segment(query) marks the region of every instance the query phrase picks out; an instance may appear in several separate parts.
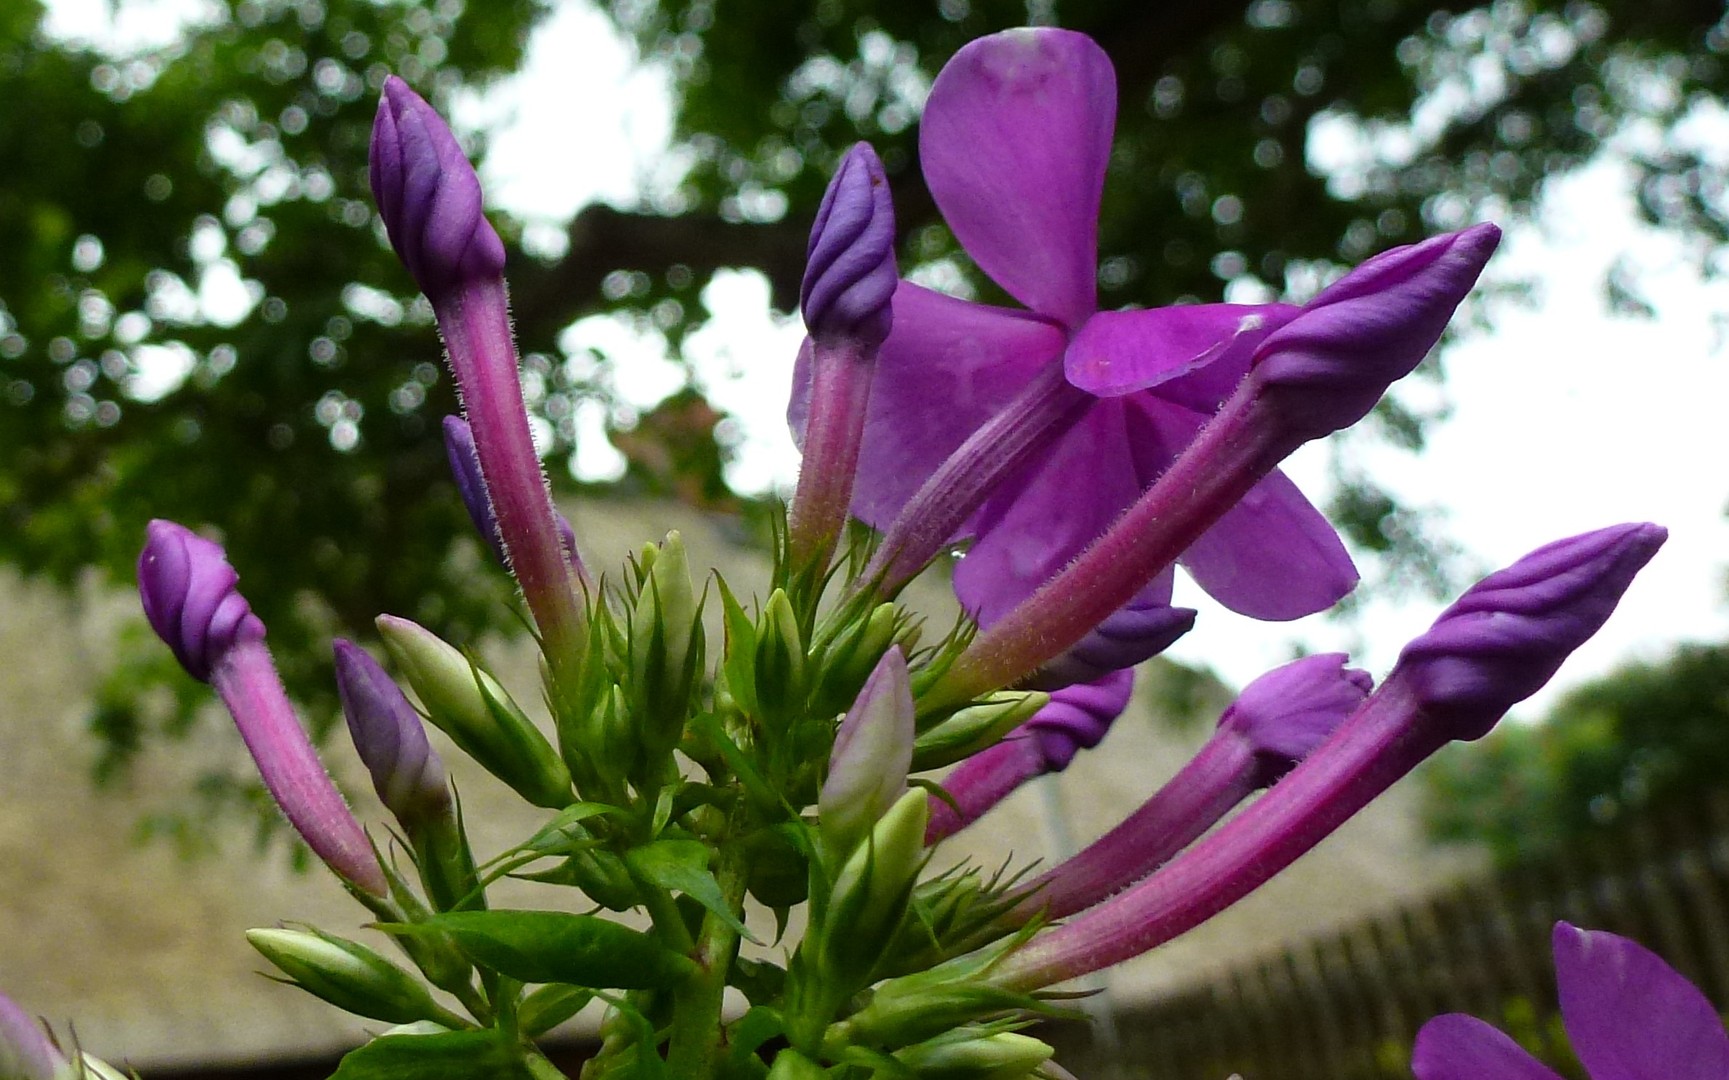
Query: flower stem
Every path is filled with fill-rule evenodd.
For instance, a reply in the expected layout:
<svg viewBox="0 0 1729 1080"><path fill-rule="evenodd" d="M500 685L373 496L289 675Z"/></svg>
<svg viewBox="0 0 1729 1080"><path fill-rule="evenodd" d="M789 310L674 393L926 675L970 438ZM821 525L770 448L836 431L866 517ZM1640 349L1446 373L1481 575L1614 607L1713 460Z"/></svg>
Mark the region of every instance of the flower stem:
<svg viewBox="0 0 1729 1080"><path fill-rule="evenodd" d="M717 1075L721 1045L723 997L729 970L738 948L740 937L729 921L710 911L705 917L695 951L700 971L675 994L673 1021L666 1068L669 1076L699 1080ZM736 846L723 846L716 876L728 910L741 917L746 881L745 861Z"/></svg>

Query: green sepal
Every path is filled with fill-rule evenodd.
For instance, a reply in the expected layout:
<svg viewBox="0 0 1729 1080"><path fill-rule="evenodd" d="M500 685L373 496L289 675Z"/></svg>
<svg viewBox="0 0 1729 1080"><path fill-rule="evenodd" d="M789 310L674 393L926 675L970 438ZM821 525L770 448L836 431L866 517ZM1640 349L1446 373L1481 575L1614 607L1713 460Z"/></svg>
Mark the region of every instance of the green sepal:
<svg viewBox="0 0 1729 1080"><path fill-rule="evenodd" d="M717 577L716 582L722 600L725 634L725 640L722 670L727 689L737 707L747 716L760 716L761 709L756 694L755 653L758 640L754 622L738 602L724 581Z"/></svg>
<svg viewBox="0 0 1729 1080"><path fill-rule="evenodd" d="M532 1080L519 1048L493 1031L482 1031L461 1031L424 1035L385 1035L345 1055L331 1080L474 1080L477 1076L505 1080Z"/></svg>
<svg viewBox="0 0 1729 1080"><path fill-rule="evenodd" d="M729 906L718 882L709 867L713 853L707 845L698 840L661 839L628 851L624 858L634 874L650 884L669 891L682 893L718 917L735 932L754 944L762 944Z"/></svg>
<svg viewBox="0 0 1729 1080"><path fill-rule="evenodd" d="M547 984L526 995L519 1004L517 1010L517 1023L520 1031L526 1038L536 1038L570 1018L596 998L594 992L588 989L561 984Z"/></svg>
<svg viewBox="0 0 1729 1080"><path fill-rule="evenodd" d="M593 988L634 989L672 989L699 970L692 960L665 947L652 936L600 917L551 911L494 910L441 913L422 924L379 927L390 932L418 933L429 930L447 933L467 956L478 965L526 983L562 983Z"/></svg>
<svg viewBox="0 0 1729 1080"><path fill-rule="evenodd" d="M633 910L641 904L640 892L621 859L610 852L602 850L575 851L560 865L550 870L514 875L521 878L542 883L575 886L597 904L610 910L621 912Z"/></svg>
<svg viewBox="0 0 1729 1080"><path fill-rule="evenodd" d="M758 715L767 731L774 734L785 732L795 721L804 717L808 698L806 647L793 604L785 590L777 589L770 596L763 610L755 657L755 696L760 710Z"/></svg>
<svg viewBox="0 0 1729 1080"><path fill-rule="evenodd" d="M914 743L912 771L924 771L955 763L993 745L1044 707L1049 702L1049 694L1037 691L1000 691L954 713L937 725L917 736Z"/></svg>

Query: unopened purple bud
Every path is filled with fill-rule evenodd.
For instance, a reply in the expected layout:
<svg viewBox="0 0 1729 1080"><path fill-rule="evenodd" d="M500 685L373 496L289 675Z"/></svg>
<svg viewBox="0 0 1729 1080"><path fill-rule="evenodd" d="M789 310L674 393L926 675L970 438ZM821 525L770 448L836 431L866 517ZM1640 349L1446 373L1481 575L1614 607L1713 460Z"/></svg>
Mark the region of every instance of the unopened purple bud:
<svg viewBox="0 0 1729 1080"><path fill-rule="evenodd" d="M399 687L371 656L350 641L337 639L334 644L337 683L343 712L356 750L369 772L380 800L409 831L431 816L449 813L453 807L445 770L438 754L430 745L421 720Z"/></svg>
<svg viewBox="0 0 1729 1080"><path fill-rule="evenodd" d="M479 178L444 120L399 77L387 77L373 129L370 160L371 187L392 245L422 291L430 297L439 296L468 281L502 277L506 257L502 242L484 216Z"/></svg>
<svg viewBox="0 0 1729 1080"><path fill-rule="evenodd" d="M1252 681L1219 719L1219 730L1232 732L1249 744L1256 762L1255 788L1269 786L1302 760L1359 706L1373 688L1373 678L1365 671L1346 667L1347 654L1333 653L1305 657L1272 670Z"/></svg>
<svg viewBox="0 0 1729 1080"><path fill-rule="evenodd" d="M1536 692L1554 673L1565 658L1603 625L1633 578L1666 540L1666 530L1651 523L1623 524L1548 544L1478 583L1443 613L1429 631L1405 646L1390 677L1411 688L1424 714L1447 723L1449 739L1470 740L1482 737L1511 706Z"/></svg>
<svg viewBox="0 0 1729 1080"><path fill-rule="evenodd" d="M57 1049L40 1024L7 996L0 993L0 1077L4 1080L69 1080L75 1073L67 1059Z"/></svg>
<svg viewBox="0 0 1729 1080"><path fill-rule="evenodd" d="M1438 340L1459 304L1470 291L1502 236L1499 227L1487 223L1380 254L1357 267L1305 305L1300 315L1270 335L1257 349L1250 378L1262 400L1277 410L1288 437L1298 442L1319 438L1354 424L1371 410L1391 384L1415 368Z"/></svg>
<svg viewBox="0 0 1729 1080"><path fill-rule="evenodd" d="M501 565L508 565L490 495L481 472L480 461L471 426L466 419L458 416L445 416L443 426L447 455L452 475L460 497L476 529ZM555 512L555 523L570 568L581 577L587 575L580 557L575 531L566 517Z"/></svg>
<svg viewBox="0 0 1729 1080"><path fill-rule="evenodd" d="M1176 608L1163 603L1150 603L1140 607L1132 603L1112 614L1069 650L1038 670L1024 685L1034 689L1050 690L1098 680L1115 671L1131 668L1163 652L1193 628L1197 612L1191 609Z"/></svg>
<svg viewBox="0 0 1729 1080"><path fill-rule="evenodd" d="M1094 747L1103 739L1110 727L1126 708L1132 694L1133 670L1117 670L1092 682L1065 687L1052 693L1049 702L1023 726L1022 732L1037 740L1047 772L1063 771L1080 749Z"/></svg>
<svg viewBox="0 0 1729 1080"><path fill-rule="evenodd" d="M876 666L839 727L831 755L829 772L819 795L819 821L825 840L839 858L844 858L907 790L907 775L911 765L915 734L915 712L907 667L899 646L891 646Z"/></svg>
<svg viewBox="0 0 1729 1080"><path fill-rule="evenodd" d="M846 153L831 181L816 215L807 250L807 265L801 287L801 309L808 332L816 339L846 338L872 350L883 343L892 325L891 300L899 281L894 251L895 223L889 186L880 160L868 143L858 142Z"/></svg>
<svg viewBox="0 0 1729 1080"><path fill-rule="evenodd" d="M138 561L138 579L143 608L151 626L193 678L208 683L212 669L238 642L263 640L265 629L235 588L238 578L220 546L173 522L157 519L147 526L147 542Z"/></svg>

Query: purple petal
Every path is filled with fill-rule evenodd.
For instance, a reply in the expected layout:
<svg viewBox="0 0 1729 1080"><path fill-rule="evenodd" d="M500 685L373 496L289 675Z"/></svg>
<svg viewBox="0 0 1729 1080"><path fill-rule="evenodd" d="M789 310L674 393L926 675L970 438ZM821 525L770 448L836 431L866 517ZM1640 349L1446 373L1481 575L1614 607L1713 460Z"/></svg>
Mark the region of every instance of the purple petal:
<svg viewBox="0 0 1729 1080"><path fill-rule="evenodd" d="M209 681L212 668L239 642L263 640L264 628L235 588L238 579L221 546L175 523L159 519L148 523L146 543L139 558L138 577L142 606L153 630L168 645L187 672L200 681Z"/></svg>
<svg viewBox="0 0 1729 1080"><path fill-rule="evenodd" d="M1087 36L1054 28L1009 30L973 41L954 55L934 81L920 128L920 157L927 185L955 236L986 274L1031 309L1077 329L1096 308L1096 223L1116 114L1115 74L1105 53Z"/></svg>
<svg viewBox="0 0 1729 1080"><path fill-rule="evenodd" d="M1263 674L1248 685L1220 718L1219 727L1237 732L1251 745L1258 767L1257 786L1267 786L1291 770L1363 703L1374 683L1365 671L1344 667L1348 657L1341 652L1304 657Z"/></svg>
<svg viewBox="0 0 1729 1080"><path fill-rule="evenodd" d="M1164 384L1224 361L1229 372L1212 390L1211 401L1202 408L1210 414L1246 373L1252 350L1276 328L1296 316L1299 309L1289 305L1207 304L1097 313L1077 332L1064 355L1065 372L1071 384L1100 396L1116 396Z"/></svg>
<svg viewBox="0 0 1729 1080"><path fill-rule="evenodd" d="M479 179L444 120L398 77L387 77L373 130L370 167L371 186L390 241L422 292L435 297L470 279L501 277L506 256L499 237L484 217Z"/></svg>
<svg viewBox="0 0 1729 1080"><path fill-rule="evenodd" d="M1393 671L1412 687L1423 711L1452 725L1451 739L1468 740L1480 737L1511 707L1545 684L1568 655L1602 626L1639 570L1665 541L1667 531L1649 523L1619 525L1548 544L1480 582L1442 613L1428 632L1406 645Z"/></svg>
<svg viewBox="0 0 1729 1080"><path fill-rule="evenodd" d="M1060 327L1025 313L965 302L902 281L893 298L894 328L879 353L853 498L853 513L872 526L884 529L925 479L977 428L1012 399L1042 367L1061 355L1065 337ZM804 429L811 377L809 351L800 354L788 418L796 434Z"/></svg>
<svg viewBox="0 0 1729 1080"><path fill-rule="evenodd" d="M1047 458L1005 483L1002 492L982 509L977 520L977 539L954 570L954 586L963 606L983 626L988 626L1030 594L1095 540L1140 493L1130 462L1121 403L1103 398L1053 446Z"/></svg>
<svg viewBox="0 0 1729 1080"><path fill-rule="evenodd" d="M1106 619L1075 646L1040 669L1024 684L1031 689L1054 690L1070 685L1097 680L1114 671L1131 668L1163 652L1193 628L1197 611L1168 605L1172 575L1163 573L1142 595Z"/></svg>
<svg viewBox="0 0 1729 1080"><path fill-rule="evenodd" d="M1655 954L1632 940L1607 932L1584 931L1560 921L1553 930L1553 943L1563 1018L1576 1055L1595 1080L1721 1080L1729 1075L1729 1038L1714 1007L1700 991Z"/></svg>
<svg viewBox="0 0 1729 1080"><path fill-rule="evenodd" d="M460 497L476 530L487 544L500 564L508 565L499 532L497 519L481 471L480 462L471 427L465 419L457 416L445 416L443 426L448 463Z"/></svg>
<svg viewBox="0 0 1729 1080"><path fill-rule="evenodd" d="M1080 749L1094 747L1102 740L1112 724L1126 708L1132 695L1133 670L1115 671L1094 682L1074 685L1052 692L1049 703L1025 723L1018 734L1031 734L1036 740L1047 772L1063 771Z"/></svg>
<svg viewBox="0 0 1729 1080"><path fill-rule="evenodd" d="M868 143L859 142L848 151L832 179L814 221L807 251L807 264L801 287L801 311L810 334L820 337L844 336L873 348L881 343L893 324L890 302L897 286L897 272L894 252L895 222L888 184L879 159Z"/></svg>
<svg viewBox="0 0 1729 1080"><path fill-rule="evenodd" d="M1463 1014L1446 1014L1430 1020L1418 1033L1411 1066L1417 1080L1562 1080L1559 1076L1535 1059L1505 1034L1475 1017Z"/></svg>
<svg viewBox="0 0 1729 1080"><path fill-rule="evenodd" d="M1182 554L1181 565L1208 594L1232 610L1256 619L1278 621L1294 619L1329 608L1356 585L1357 573L1335 530L1280 471L1273 471Z"/></svg>
<svg viewBox="0 0 1729 1080"><path fill-rule="evenodd" d="M1386 252L1360 265L1305 306L1301 315L1268 337L1255 354L1254 373L1263 397L1276 401L1281 419L1295 439L1310 440L1349 426L1367 414L1392 382L1410 372L1428 353L1475 282L1499 242L1500 230L1487 224Z"/></svg>

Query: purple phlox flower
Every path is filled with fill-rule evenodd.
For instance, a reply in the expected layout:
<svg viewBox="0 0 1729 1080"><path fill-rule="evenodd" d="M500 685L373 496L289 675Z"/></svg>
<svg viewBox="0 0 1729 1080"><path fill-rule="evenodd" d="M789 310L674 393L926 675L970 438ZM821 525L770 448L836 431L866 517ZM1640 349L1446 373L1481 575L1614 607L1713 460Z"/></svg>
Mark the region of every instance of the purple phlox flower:
<svg viewBox="0 0 1729 1080"><path fill-rule="evenodd" d="M195 678L211 683L225 702L271 796L313 851L346 881L377 896L388 895L388 887L369 841L322 766L287 697L264 639L265 629L235 588L238 579L221 547L172 522L157 520L150 522L138 569L141 598L149 623Z"/></svg>
<svg viewBox="0 0 1729 1080"><path fill-rule="evenodd" d="M1082 34L1041 27L1008 31L973 41L957 53L934 81L921 125L920 157L933 198L960 243L983 271L1030 310L1018 311L960 301L902 281L894 296L894 327L882 349L852 505L857 517L894 535L896 522L934 513L914 495L973 434L1007 408L1039 419L1038 430L990 440L967 451L995 458L990 466L960 470L977 482L935 493L962 521L951 536L923 537L909 564L929 557L945 542L971 537L972 546L954 574L957 593L982 622L990 622L1075 557L1159 476L1245 374L1253 347L1299 311L1290 305L1201 305L1106 313L1096 311L1096 222L1116 113L1115 74L1103 50ZM1325 608L1354 586L1356 571L1331 527L1283 475L1273 474L1184 553L1185 566L1203 588L1227 606L1257 618L1290 619ZM1151 599L1169 601L1168 576ZM794 427L804 420L795 391Z"/></svg>
<svg viewBox="0 0 1729 1080"><path fill-rule="evenodd" d="M934 843L965 828L1026 782L1041 775L1064 770L1079 750L1098 745L1132 697L1133 670L1116 670L1092 682L1070 685L1051 692L1049 703L1000 742L964 760L941 781L948 800L932 795L926 843Z"/></svg>
<svg viewBox="0 0 1729 1080"><path fill-rule="evenodd" d="M1605 621L1634 577L1667 537L1662 527L1628 523L1549 544L1469 589L1427 632L1408 645L1382 685L1310 753L1254 803L1141 882L1032 941L1008 957L991 977L1001 986L1029 990L1113 965L1172 939L1242 898L1325 838L1381 792L1450 740L1480 738L1508 707L1532 693Z"/></svg>
<svg viewBox="0 0 1729 1080"><path fill-rule="evenodd" d="M830 559L848 515L879 349L894 320L890 302L896 286L895 223L889 188L880 160L868 143L859 142L846 153L828 187L812 227L801 289L801 309L809 335L799 353L799 369L807 375L798 406L805 421L797 430L803 458L798 484L788 512L787 548L796 573L820 576Z"/></svg>
<svg viewBox="0 0 1729 1080"><path fill-rule="evenodd" d="M359 757L367 768L380 801L410 831L429 816L452 813L453 804L442 759L431 746L419 716L396 683L367 652L348 640L337 639L333 646L339 695L347 726Z"/></svg>
<svg viewBox="0 0 1729 1080"><path fill-rule="evenodd" d="M388 77L373 130L370 161L373 190L393 246L433 306L474 441L475 453L497 527L489 533L497 537L534 619L556 680L572 671L581 656L586 627L571 580L570 563L528 425L508 313L502 246L483 213L478 178L443 120L400 79Z"/></svg>
<svg viewBox="0 0 1729 1080"><path fill-rule="evenodd" d="M437 113L398 77L387 76L375 121L370 164L371 188L392 246L422 291L434 299L469 280L499 278L503 272L506 252L497 234L483 216L480 183L452 132Z"/></svg>
<svg viewBox="0 0 1729 1080"><path fill-rule="evenodd" d="M1096 681L1115 671L1131 668L1163 652L1193 628L1197 612L1155 601L1143 603L1137 600L1110 615L1077 644L1038 670L1025 684L1031 689L1054 690L1079 683Z"/></svg>
<svg viewBox="0 0 1729 1080"><path fill-rule="evenodd" d="M1215 734L1193 759L1130 816L1098 840L1026 886L1027 900L1020 910L1025 917L1041 911L1053 918L1064 918L1097 903L1145 877L1207 831L1252 792L1271 785L1303 759L1363 702L1373 683L1366 672L1345 667L1345 654L1320 654L1288 663L1253 680L1221 716Z"/></svg>
<svg viewBox="0 0 1729 1080"><path fill-rule="evenodd" d="M1729 1038L1718 1013L1702 992L1655 954L1630 939L1609 932L1581 930L1565 922L1557 922L1552 937L1563 1022L1577 1057L1593 1080L1718 1080L1729 1075ZM1418 1034L1411 1066L1418 1080L1560 1080L1559 1075L1541 1064L1510 1038L1485 1022L1464 1014L1447 1014L1429 1021Z"/></svg>
<svg viewBox="0 0 1729 1080"><path fill-rule="evenodd" d="M0 1078L7 1080L69 1080L75 1074L71 1065L39 1023L6 995L0 993Z"/></svg>
<svg viewBox="0 0 1729 1080"><path fill-rule="evenodd" d="M471 425L460 416L445 416L443 426L448 461L459 495L477 532L484 540L499 563L509 566L500 538L497 519L482 476ZM555 512L555 522L571 571L586 581L586 569L581 559L574 528L564 514Z"/></svg>
<svg viewBox="0 0 1729 1080"><path fill-rule="evenodd" d="M210 682L212 667L242 641L262 641L266 630L235 587L238 579L221 546L169 521L155 520L147 528L147 542L137 566L141 600L147 620L189 674L203 682Z"/></svg>
<svg viewBox="0 0 1729 1080"><path fill-rule="evenodd" d="M868 143L859 142L844 155L817 211L807 249L807 264L801 286L800 305L808 333L815 339L846 338L872 348L880 345L892 326L891 300L898 282L894 253L895 223L888 184L881 162Z"/></svg>

